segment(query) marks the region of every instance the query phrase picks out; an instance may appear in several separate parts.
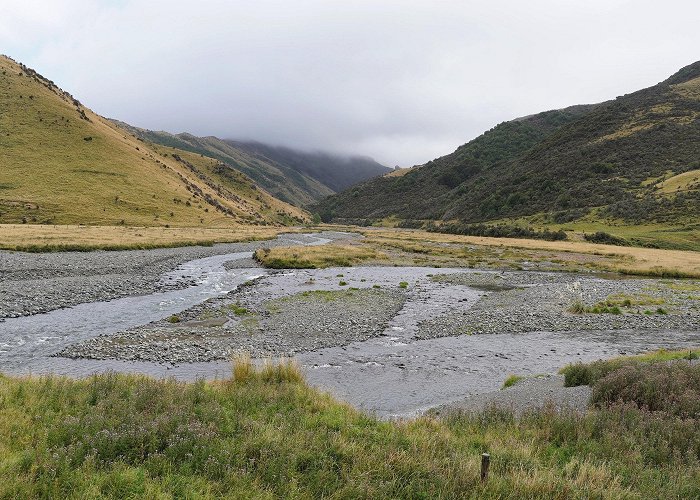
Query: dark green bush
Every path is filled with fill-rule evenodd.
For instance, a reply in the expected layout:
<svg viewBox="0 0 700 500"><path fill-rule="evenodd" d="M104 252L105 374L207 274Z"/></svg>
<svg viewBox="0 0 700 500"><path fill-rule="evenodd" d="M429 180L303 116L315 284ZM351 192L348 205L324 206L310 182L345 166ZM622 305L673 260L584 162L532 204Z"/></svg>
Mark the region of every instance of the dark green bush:
<svg viewBox="0 0 700 500"><path fill-rule="evenodd" d="M592 234L584 234L584 240L594 243L621 246L629 246L629 242L628 242L623 238L618 237L605 232L600 231Z"/></svg>
<svg viewBox="0 0 700 500"><path fill-rule="evenodd" d="M567 239L567 235L563 230L555 231L551 231L547 229L540 231L527 227L501 224L497 225L454 223L439 225L431 225L426 227L427 231L452 234L487 237L539 239L550 241L561 241Z"/></svg>

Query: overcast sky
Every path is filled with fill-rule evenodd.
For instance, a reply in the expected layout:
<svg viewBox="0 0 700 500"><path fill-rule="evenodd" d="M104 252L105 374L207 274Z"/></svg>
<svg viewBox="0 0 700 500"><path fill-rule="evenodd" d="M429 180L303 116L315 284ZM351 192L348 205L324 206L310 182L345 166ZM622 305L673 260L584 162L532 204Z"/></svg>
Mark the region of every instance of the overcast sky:
<svg viewBox="0 0 700 500"><path fill-rule="evenodd" d="M46 75L99 114L151 129L257 140L303 148L369 155L390 166L419 164L449 152L498 123L519 116L580 103L598 102L654 84L700 58L700 3L696 0L635 1L609 0L374 1L330 0L237 1L125 0L2 0L0 11L0 51Z"/></svg>

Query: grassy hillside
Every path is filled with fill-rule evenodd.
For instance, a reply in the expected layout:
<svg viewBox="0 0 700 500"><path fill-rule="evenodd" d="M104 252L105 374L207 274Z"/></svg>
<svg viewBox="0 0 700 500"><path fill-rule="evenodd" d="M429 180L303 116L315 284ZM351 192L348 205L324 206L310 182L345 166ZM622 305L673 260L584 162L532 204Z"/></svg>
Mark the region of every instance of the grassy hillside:
<svg viewBox="0 0 700 500"><path fill-rule="evenodd" d="M119 122L115 122L128 130L137 137L152 144L168 146L218 159L224 164L245 174L276 197L297 206L303 206L309 204L335 192L317 180L303 173L284 165L278 164L264 157L250 154L234 145L215 137L198 137L185 133L176 135L160 131L152 131L135 127Z"/></svg>
<svg viewBox="0 0 700 500"><path fill-rule="evenodd" d="M564 223L592 216L595 220L633 224L644 222L691 224L700 216L700 186L697 173L700 162L700 65L698 61L660 84L595 106L576 107L503 123L454 152L398 177L392 176L370 181L327 199L312 208L326 220L364 218L374 219L394 216L403 219L436 219L475 222L509 219L536 215L546 222Z"/></svg>
<svg viewBox="0 0 700 500"><path fill-rule="evenodd" d="M230 381L185 383L111 374L85 379L0 377L0 498L583 498L697 498L700 494L700 435L698 393L700 367L681 360L668 365L666 354L643 360L617 361L613 367L578 365L566 371L570 386L582 383L576 373L608 371L602 379L591 378L594 404L586 414L540 409L516 418L512 412L499 410L390 422L367 416L305 385L296 367L286 364L255 370L249 363L237 362ZM488 481L480 481L480 459L485 451L492 456Z"/></svg>
<svg viewBox="0 0 700 500"><path fill-rule="evenodd" d="M520 156L559 127L576 119L591 108L582 106L561 110L550 111L500 124L448 155L429 162L423 166L400 170L355 186L337 195L332 196L313 206L311 210L318 212L324 220L362 218L374 218L397 217L403 219L439 219L451 216L447 213L457 199L466 192L464 186L479 179L489 170Z"/></svg>
<svg viewBox="0 0 700 500"><path fill-rule="evenodd" d="M48 79L6 57L0 56L0 194L0 223L160 226L225 226L281 224L300 221L306 217L305 212L278 200L259 188L246 176L224 167L216 160L173 150L156 150L91 111Z"/></svg>

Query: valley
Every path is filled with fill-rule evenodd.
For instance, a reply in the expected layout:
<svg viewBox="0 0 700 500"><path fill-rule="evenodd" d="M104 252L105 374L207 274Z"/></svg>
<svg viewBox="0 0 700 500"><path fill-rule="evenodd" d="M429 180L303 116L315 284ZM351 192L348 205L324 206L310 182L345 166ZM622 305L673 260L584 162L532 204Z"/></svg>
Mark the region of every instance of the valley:
<svg viewBox="0 0 700 500"><path fill-rule="evenodd" d="M150 130L98 115L52 81L9 57L0 56L0 470L9 480L0 485L0 498L64 497L439 498L697 497L700 444L698 392L700 385L700 182L699 178L700 62L686 66L661 83L608 101L542 112L503 122L448 154L416 167L391 170L369 157L298 149L271 143ZM493 453L493 479L478 476L481 453Z"/></svg>

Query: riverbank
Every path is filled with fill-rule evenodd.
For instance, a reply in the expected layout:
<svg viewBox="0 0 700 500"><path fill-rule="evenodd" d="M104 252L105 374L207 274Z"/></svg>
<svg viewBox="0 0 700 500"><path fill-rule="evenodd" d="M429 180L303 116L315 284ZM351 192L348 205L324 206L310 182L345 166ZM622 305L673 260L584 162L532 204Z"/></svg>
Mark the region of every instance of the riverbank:
<svg viewBox="0 0 700 500"><path fill-rule="evenodd" d="M678 348L700 344L697 310L700 282L689 280L657 280L574 273L387 266L284 270L262 270L250 257L252 252L223 253L186 262L165 273L189 252L213 252L250 249L248 244L148 251L47 254L9 254L25 264L5 275L6 297L26 296L31 305L52 303L31 290L55 290L59 300L76 298L68 283L108 299L0 322L0 361L7 373L58 373L80 378L109 370L188 380L225 378L228 358L243 351L256 357L295 356L310 383L380 418L406 417L469 396L496 391L509 374L532 375L555 372L561 364L598 359L655 348ZM365 239L346 232L288 236L256 244L262 247L309 245L334 241L337 247L362 245ZM130 288L129 277L143 283L138 265L163 266L151 277L158 286L168 283L169 291L117 297L107 289L124 277L126 294L149 288ZM84 285L95 278L97 286Z"/></svg>
<svg viewBox="0 0 700 500"><path fill-rule="evenodd" d="M4 410L0 415L0 466L5 480L0 485L0 496L9 498L64 497L189 497L214 498L233 494L244 497L324 497L538 498L595 497L695 498L699 496L700 424L695 407L675 404L677 394L697 402L696 369L663 365L626 375L626 384L616 383L617 372L600 383L623 403L604 402L583 412L532 410L517 418L508 410L490 410L384 423L307 386L294 365L270 366L257 370L243 360L232 371L232 378L214 383L191 383L109 374L78 381L56 377L28 378L0 377L0 397ZM657 411L639 409L650 401L625 389L645 384L658 388L653 394L668 393ZM491 465L488 481L480 481L481 453L490 453ZM666 379L684 373L687 377L669 392Z"/></svg>

